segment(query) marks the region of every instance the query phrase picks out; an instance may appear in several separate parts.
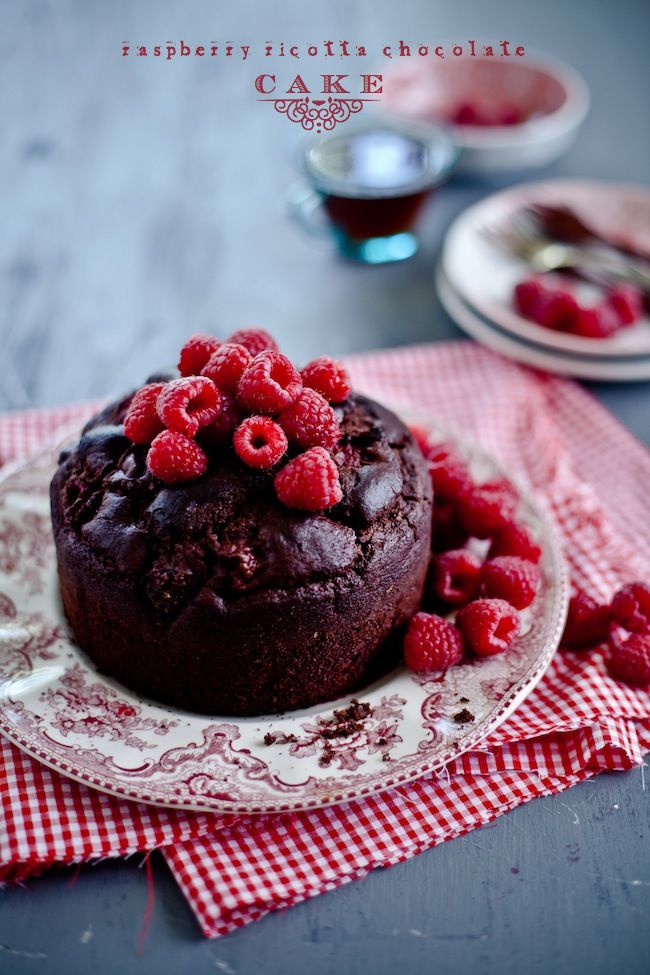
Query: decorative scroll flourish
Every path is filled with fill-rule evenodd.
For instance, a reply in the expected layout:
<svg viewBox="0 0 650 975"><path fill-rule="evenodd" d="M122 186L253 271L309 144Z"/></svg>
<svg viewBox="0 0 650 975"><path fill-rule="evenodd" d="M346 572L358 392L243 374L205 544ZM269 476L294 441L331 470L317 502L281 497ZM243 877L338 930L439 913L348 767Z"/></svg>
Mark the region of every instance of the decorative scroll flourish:
<svg viewBox="0 0 650 975"><path fill-rule="evenodd" d="M287 99L259 99L271 102L278 113L286 115L291 122L299 124L304 131L317 133L333 130L337 124L347 121L351 115L361 112L366 101L375 100L357 98L351 99L329 97L325 100L314 100L306 96L301 98Z"/></svg>

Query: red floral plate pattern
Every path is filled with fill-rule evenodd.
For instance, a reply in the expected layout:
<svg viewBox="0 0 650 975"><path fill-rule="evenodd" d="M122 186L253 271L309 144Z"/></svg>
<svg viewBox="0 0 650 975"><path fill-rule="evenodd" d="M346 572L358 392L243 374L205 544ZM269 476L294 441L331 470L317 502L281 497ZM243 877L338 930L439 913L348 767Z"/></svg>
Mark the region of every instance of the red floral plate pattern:
<svg viewBox="0 0 650 975"><path fill-rule="evenodd" d="M389 788L442 768L448 761L476 745L506 719L542 677L559 642L568 603L568 583L558 544L538 505L522 496L517 517L533 531L543 549L541 588L535 603L522 614L522 632L508 655L464 663L443 675L417 676L400 667L355 696L372 708L345 737L327 736L335 710L350 706L353 695L301 711L259 718L222 718L177 711L143 699L101 674L69 638L58 596L54 549L49 516L49 485L59 450L55 447L5 474L0 485L0 730L25 751L65 775L121 797L155 804L199 810L251 813L306 809L336 803ZM458 442L478 480L504 475L498 465L478 448Z"/></svg>

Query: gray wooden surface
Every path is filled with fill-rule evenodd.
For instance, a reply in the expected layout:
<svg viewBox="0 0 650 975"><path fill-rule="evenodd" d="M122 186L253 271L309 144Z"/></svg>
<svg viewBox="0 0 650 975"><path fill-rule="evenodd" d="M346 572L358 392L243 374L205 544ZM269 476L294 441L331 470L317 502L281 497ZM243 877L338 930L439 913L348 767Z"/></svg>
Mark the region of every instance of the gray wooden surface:
<svg viewBox="0 0 650 975"><path fill-rule="evenodd" d="M284 193L293 177L294 128L253 97L252 80L267 63L251 55L247 63L123 61L120 44L175 40L252 42L346 38L377 48L388 42L505 37L563 56L583 71L595 102L577 146L545 174L646 180L650 150L647 116L649 7L643 0L574 0L463 2L336 0L316 7L297 0L221 2L3 0L0 4L0 409L52 404L115 393L140 380L149 367L171 361L182 338L193 328L227 331L253 321L272 329L295 358L460 336L435 299L431 274L442 233L456 212L498 184L456 181L444 190L425 217L423 249L410 263L377 269L347 265L301 234L285 216ZM602 776L561 796L533 802L481 830L210 944L201 939L188 909L162 862L155 862L156 906L143 958L134 955L146 900L145 878L136 861L85 867L73 885L70 872L61 870L0 895L0 972L124 972L326 973L405 972L593 973L647 971L650 943L650 814L641 771ZM641 437L649 437L650 385L591 387L596 396Z"/></svg>

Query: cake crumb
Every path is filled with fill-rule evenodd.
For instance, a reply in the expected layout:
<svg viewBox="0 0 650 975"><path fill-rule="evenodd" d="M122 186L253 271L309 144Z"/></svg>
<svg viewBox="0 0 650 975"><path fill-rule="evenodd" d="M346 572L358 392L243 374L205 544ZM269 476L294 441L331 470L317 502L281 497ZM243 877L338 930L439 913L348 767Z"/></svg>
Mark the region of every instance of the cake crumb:
<svg viewBox="0 0 650 975"><path fill-rule="evenodd" d="M319 758L319 767L328 767L331 763L334 756L334 752L331 745L327 742L326 742L322 753Z"/></svg>
<svg viewBox="0 0 650 975"><path fill-rule="evenodd" d="M296 735L292 733L286 734L279 732L267 733L264 736L264 744L268 746L275 744L285 744L297 742L298 740Z"/></svg>
<svg viewBox="0 0 650 975"><path fill-rule="evenodd" d="M363 729L363 721L372 714L372 706L367 702L361 702L354 697L347 707L335 710L332 719L324 719L321 723L319 734L322 740L328 740L347 737Z"/></svg>
<svg viewBox="0 0 650 975"><path fill-rule="evenodd" d="M363 730L363 721L372 714L372 707L369 702L362 702L354 697L348 706L334 711L332 718L321 719L318 725L317 738L321 740L323 746L323 750L319 758L319 765L324 768L329 766L335 754L334 749L330 742L335 739L344 738ZM267 732L263 739L265 745L299 743L299 738L293 733L286 734L281 732ZM380 746L384 746L388 741L382 737L379 741ZM386 751L383 757L385 761L391 760Z"/></svg>
<svg viewBox="0 0 650 975"><path fill-rule="evenodd" d="M357 721L361 721L372 714L372 707L369 702L361 702L357 699L353 698L349 706L345 708L334 711L334 721L344 721L348 720Z"/></svg>
<svg viewBox="0 0 650 975"><path fill-rule="evenodd" d="M321 738L325 740L347 737L357 731L361 731L364 725L360 722L355 722L349 721L338 724L324 726L319 733Z"/></svg>
<svg viewBox="0 0 650 975"><path fill-rule="evenodd" d="M456 713L453 717L455 722L461 724L472 722L476 719L474 716L467 708L463 708L462 710Z"/></svg>

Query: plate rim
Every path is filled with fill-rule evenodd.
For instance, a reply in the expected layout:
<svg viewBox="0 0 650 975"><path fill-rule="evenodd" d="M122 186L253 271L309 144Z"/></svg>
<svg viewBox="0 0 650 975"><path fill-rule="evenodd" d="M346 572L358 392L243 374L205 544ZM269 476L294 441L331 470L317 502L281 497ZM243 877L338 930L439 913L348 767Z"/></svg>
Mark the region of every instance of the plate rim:
<svg viewBox="0 0 650 975"><path fill-rule="evenodd" d="M569 574L556 526L541 505L506 472L501 462L474 440L440 424L425 411L421 414L406 404L401 407L393 402L391 408L398 408L405 422L424 425L427 421L432 428L489 461L492 468L515 483L523 502L535 512L549 541L549 553L555 582L553 608L556 614L555 624L547 638L544 653L537 658L490 713L460 742L455 742L435 758L414 763L402 771L375 778L368 784L324 791L320 795L311 797L293 797L263 802L229 801L219 798L169 800L156 797L155 790L131 789L98 777L65 760L52 761L47 752L30 745L29 739L16 732L15 723L6 718L6 708L11 699L6 696L0 697L0 732L19 749L52 770L85 786L119 799L165 808L212 814L232 814L248 816L307 811L345 803L390 790L439 771L451 761L470 751L503 723L537 686L546 672L557 650L567 615L569 599ZM61 440L52 440L35 454L24 460L11 463L0 471L0 486L12 474L30 466L43 456L52 452ZM182 710L164 706L172 714L183 714ZM104 675L95 669L101 680Z"/></svg>
<svg viewBox="0 0 650 975"><path fill-rule="evenodd" d="M647 382L650 378L650 355L637 362L610 362L579 358L568 355L556 356L552 350L538 347L534 343L517 338L513 333L503 330L477 311L456 292L447 277L443 265L439 263L434 273L436 291L443 307L455 323L475 340L501 355L535 369L584 380L603 382ZM630 373L634 369L641 370L640 374Z"/></svg>

